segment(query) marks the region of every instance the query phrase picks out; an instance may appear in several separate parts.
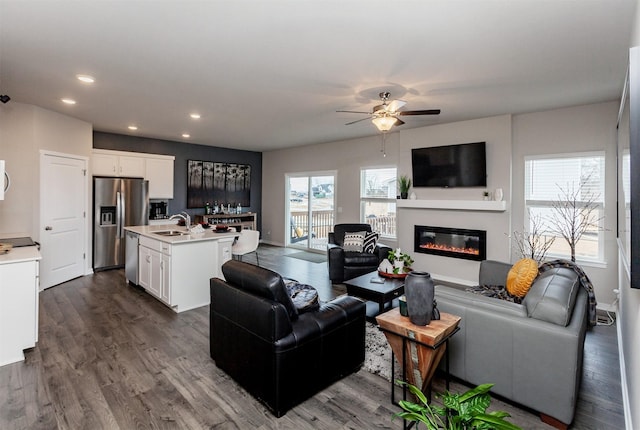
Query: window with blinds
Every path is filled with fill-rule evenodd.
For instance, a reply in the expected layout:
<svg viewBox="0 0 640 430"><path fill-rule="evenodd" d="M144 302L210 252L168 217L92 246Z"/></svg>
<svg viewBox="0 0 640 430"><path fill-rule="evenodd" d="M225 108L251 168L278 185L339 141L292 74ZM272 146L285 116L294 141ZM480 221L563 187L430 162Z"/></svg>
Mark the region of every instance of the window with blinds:
<svg viewBox="0 0 640 430"><path fill-rule="evenodd" d="M525 225L531 226L531 219L536 217L546 235L558 236L547 254L547 258L570 258L570 249L566 240L554 232L554 227L549 221L553 214L553 201L563 200L567 193L577 196L576 206L584 205L588 202L596 203L598 209L591 213L590 226L576 246L576 258L582 260L603 261L603 229L601 224L603 214L605 193L604 188L605 161L604 152L592 152L588 153L529 157L525 159Z"/></svg>
<svg viewBox="0 0 640 430"><path fill-rule="evenodd" d="M397 170L394 166L393 168L373 168L361 170L360 194L361 210L361 222L367 223L372 226L372 231L378 232L383 237L396 238L396 216Z"/></svg>

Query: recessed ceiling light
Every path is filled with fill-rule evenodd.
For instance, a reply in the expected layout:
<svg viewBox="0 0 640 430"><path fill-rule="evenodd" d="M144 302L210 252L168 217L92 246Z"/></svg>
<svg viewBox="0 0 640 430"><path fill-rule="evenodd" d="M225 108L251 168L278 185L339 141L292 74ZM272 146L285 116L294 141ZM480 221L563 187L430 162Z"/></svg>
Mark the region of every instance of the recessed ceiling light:
<svg viewBox="0 0 640 430"><path fill-rule="evenodd" d="M77 79L85 83L94 83L95 81L96 80L92 77L88 75L76 75Z"/></svg>
<svg viewBox="0 0 640 430"><path fill-rule="evenodd" d="M76 101L72 99L66 98L64 98L60 100L62 101L62 102L69 105L73 105L76 104Z"/></svg>
<svg viewBox="0 0 640 430"><path fill-rule="evenodd" d="M191 113L190 116L192 119L200 119L201 117L201 115L197 113Z"/></svg>
<svg viewBox="0 0 640 430"><path fill-rule="evenodd" d="M134 131L138 129L138 127L134 125L132 125L128 126L129 131L130 130L133 130Z"/></svg>
<svg viewBox="0 0 640 430"><path fill-rule="evenodd" d="M190 138L190 134L186 133L183 133L182 136L184 138Z"/></svg>

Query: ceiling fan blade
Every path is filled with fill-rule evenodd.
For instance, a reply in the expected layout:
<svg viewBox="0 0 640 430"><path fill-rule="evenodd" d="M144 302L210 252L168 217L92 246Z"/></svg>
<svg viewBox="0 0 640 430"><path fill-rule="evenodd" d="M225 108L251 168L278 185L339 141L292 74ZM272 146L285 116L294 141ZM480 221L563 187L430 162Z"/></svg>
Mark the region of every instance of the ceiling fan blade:
<svg viewBox="0 0 640 430"><path fill-rule="evenodd" d="M351 113L364 114L369 115L372 113L370 112L357 111L343 110L338 110L335 112L342 113Z"/></svg>
<svg viewBox="0 0 640 430"><path fill-rule="evenodd" d="M357 123L365 120L369 120L371 118L367 117L365 118L364 118L357 120L346 123L345 125L349 125Z"/></svg>
<svg viewBox="0 0 640 430"><path fill-rule="evenodd" d="M396 126L400 126L404 124L405 124L405 122L396 117L396 121L394 125Z"/></svg>
<svg viewBox="0 0 640 430"><path fill-rule="evenodd" d="M408 102L401 100L393 100L388 104L387 111L391 112L395 112L397 111L404 106Z"/></svg>
<svg viewBox="0 0 640 430"><path fill-rule="evenodd" d="M441 111L439 110L441 109L429 109L427 110L423 110L403 111L397 112L397 115L405 116L412 115L439 115Z"/></svg>

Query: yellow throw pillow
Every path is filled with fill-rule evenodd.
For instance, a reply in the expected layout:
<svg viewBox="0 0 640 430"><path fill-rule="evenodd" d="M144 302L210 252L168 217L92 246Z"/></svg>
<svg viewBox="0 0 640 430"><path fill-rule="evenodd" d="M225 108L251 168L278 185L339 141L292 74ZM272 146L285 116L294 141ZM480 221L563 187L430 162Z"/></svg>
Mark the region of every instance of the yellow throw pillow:
<svg viewBox="0 0 640 430"><path fill-rule="evenodd" d="M506 288L509 294L522 298L526 295L538 273L538 265L535 260L528 258L524 258L514 264L508 273Z"/></svg>

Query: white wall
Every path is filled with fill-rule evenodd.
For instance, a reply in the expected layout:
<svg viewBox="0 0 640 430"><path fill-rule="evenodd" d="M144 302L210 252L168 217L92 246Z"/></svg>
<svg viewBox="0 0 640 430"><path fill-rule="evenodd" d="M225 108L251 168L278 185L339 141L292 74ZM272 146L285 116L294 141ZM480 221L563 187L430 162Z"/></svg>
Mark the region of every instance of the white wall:
<svg viewBox="0 0 640 430"><path fill-rule="evenodd" d="M615 296L612 289L617 288L616 199L616 127L619 102L610 102L518 115L513 116L513 206L512 230L522 230L524 217L524 158L529 155L552 154L559 154L572 152L605 151L605 200L604 239L606 268L593 267L583 264L581 265L593 283L599 305L607 305L613 303Z"/></svg>
<svg viewBox="0 0 640 430"><path fill-rule="evenodd" d="M336 223L359 222L359 197L360 167L396 167L398 158L398 133L392 133L387 136L387 156L383 157L381 151L381 136L306 146L263 153L262 200L262 228L261 237L265 242L282 245L286 242L286 214L285 178L286 173L331 171L337 171L335 194L336 198ZM395 246L395 242L384 241L391 246Z"/></svg>
<svg viewBox="0 0 640 430"><path fill-rule="evenodd" d="M506 115L496 117L418 128L400 131L400 155L399 172L411 175L411 149L416 148L475 142L482 141L486 142L487 159L487 187L477 188L414 188L417 198L421 200L482 200L484 190L492 192L497 188L503 188L505 199L509 204L511 191L511 117ZM476 284L478 279L479 262L418 253L414 252L414 225L424 225L440 227L477 229L487 231L487 259L510 261L509 229L510 221L510 207L504 212L416 209L401 208L398 212L398 236L400 246L411 254L415 261L414 265L416 269L430 272L434 278Z"/></svg>
<svg viewBox="0 0 640 430"><path fill-rule="evenodd" d="M621 351L621 358L622 362L621 369L623 376L623 395L625 399L625 409L627 421L627 429L634 429L640 427L640 377L640 330L640 290L629 288L629 280L625 270L620 269L620 303L618 317L619 344ZM640 46L640 7L636 6L636 12L634 20L634 26L629 47Z"/></svg>
<svg viewBox="0 0 640 430"><path fill-rule="evenodd" d="M11 102L5 105L0 106L0 159L6 159L6 170L11 179L11 187L5 196L5 200L0 202L0 233L16 233L32 235L34 231L34 218L38 213L38 177L37 172L39 164L35 139L35 106Z"/></svg>
<svg viewBox="0 0 640 430"><path fill-rule="evenodd" d="M34 106L12 101L0 106L0 159L6 159L6 169L11 177L11 188L5 196L5 200L0 202L0 234L17 234L31 236L35 240L39 240L39 170L40 150L45 150L88 157L90 156L92 145L92 124Z"/></svg>
<svg viewBox="0 0 640 430"><path fill-rule="evenodd" d="M606 268L584 267L594 285L600 307L608 307L614 300L613 290L617 284L617 261L615 239L615 148L617 101L512 116L507 115L405 130L390 135L387 158L380 157L380 136L269 152L263 155L263 239L282 245L285 235L285 173L337 169L337 206L343 210L337 216L337 222L356 222L359 218L359 172L361 168L397 164L399 174L411 174L411 148L481 141L487 142L487 162L488 180L486 190L493 191L497 188L503 188L508 210L501 212L487 212L413 209L398 209L398 245L412 253L418 269L429 271L436 277L473 283L477 282L478 262L413 253L413 226L417 224L487 230L487 258L513 262L519 256L512 252L509 236L513 230L522 230L524 219L523 180L524 156L534 154L602 150L606 151L606 192L605 257L608 263ZM419 199L481 200L484 188L419 188L413 189Z"/></svg>

